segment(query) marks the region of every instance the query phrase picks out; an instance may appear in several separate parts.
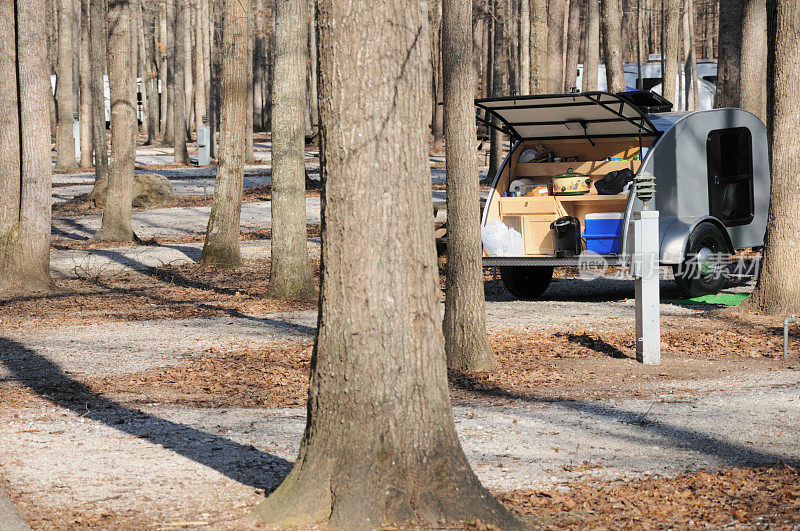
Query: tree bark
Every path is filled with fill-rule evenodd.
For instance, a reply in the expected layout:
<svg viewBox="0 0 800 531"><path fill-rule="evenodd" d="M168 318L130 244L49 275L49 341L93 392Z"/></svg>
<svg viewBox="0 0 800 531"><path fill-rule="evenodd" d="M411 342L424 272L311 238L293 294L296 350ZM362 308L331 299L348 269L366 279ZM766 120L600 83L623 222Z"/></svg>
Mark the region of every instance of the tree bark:
<svg viewBox="0 0 800 531"><path fill-rule="evenodd" d="M142 59L144 66L145 76L143 80L147 87L147 105L148 109L147 116L147 130L146 145L152 145L156 143L159 126L159 99L157 65L159 58L156 46L155 33L155 26L157 22L155 6L150 1L147 5L143 5L143 47L144 51Z"/></svg>
<svg viewBox="0 0 800 531"><path fill-rule="evenodd" d="M168 23L166 7L166 0L161 0L158 9L158 43L157 41L159 72L160 98L159 102L160 108L159 134L163 143L168 143L169 139L167 132L167 124L169 116L169 102L167 76L168 70L167 36L168 30Z"/></svg>
<svg viewBox="0 0 800 531"><path fill-rule="evenodd" d="M675 104L676 111L679 107L678 95L676 92L678 67L679 45L679 36L681 21L680 10L681 4L681 0L664 0L664 27L663 31L664 39L663 61L664 67L662 91L664 98Z"/></svg>
<svg viewBox="0 0 800 531"><path fill-rule="evenodd" d="M617 0L601 0L601 26L603 42L603 55L606 68L606 75L608 91L613 94L626 91L623 69L619 6ZM664 0L673 2L681 0Z"/></svg>
<svg viewBox="0 0 800 531"><path fill-rule="evenodd" d="M256 162L254 154L253 141L253 126L254 122L253 115L253 94L254 90L253 77L253 54L254 50L253 35L252 13L249 13L248 20L247 41L248 45L246 73L247 79L247 108L248 110L246 118L246 141L245 164L253 164Z"/></svg>
<svg viewBox="0 0 800 531"><path fill-rule="evenodd" d="M715 107L740 107L740 71L743 13L742 0L719 0L719 22L717 88L715 99Z"/></svg>
<svg viewBox="0 0 800 531"><path fill-rule="evenodd" d="M531 17L530 0L520 0L519 23L519 73L520 85L519 92L522 96L530 94L531 60Z"/></svg>
<svg viewBox="0 0 800 531"><path fill-rule="evenodd" d="M105 93L106 38L106 0L90 0L90 28L91 84L90 88L92 103L92 131L94 150L95 182L106 182L109 173L108 152L108 144L106 132Z"/></svg>
<svg viewBox="0 0 800 531"><path fill-rule="evenodd" d="M89 168L93 166L92 123L91 88L90 25L90 0L81 0L80 48L80 148L80 168Z"/></svg>
<svg viewBox="0 0 800 531"><path fill-rule="evenodd" d="M226 58L221 62L220 139L217 175L213 201L200 262L224 268L238 268L241 264L239 232L244 171L246 115L250 107L247 103L247 64L248 42L242 37L247 35L250 0L222 0L223 28L220 54Z"/></svg>
<svg viewBox="0 0 800 531"><path fill-rule="evenodd" d="M423 103L429 93L429 50L423 25L424 9L418 2L390 0L321 0L319 10L320 111L323 152L324 209L320 314L310 385L307 423L298 458L288 477L256 510L257 516L274 526L300 526L327 519L333 529L373 529L389 523L413 520L424 528L437 522L476 520L504 529L521 528L511 515L483 488L469 466L457 438L448 397L445 362L436 293L437 271L434 244L431 234L431 201L426 128L431 114ZM392 178L402 168L404 179ZM370 27L369 33L352 30Z"/></svg>
<svg viewBox="0 0 800 531"><path fill-rule="evenodd" d="M547 60L548 87L547 91L551 93L560 93L564 92L563 80L564 80L564 28L565 14L569 0L550 0L547 4L548 27Z"/></svg>
<svg viewBox="0 0 800 531"><path fill-rule="evenodd" d="M492 77L492 97L497 97L508 94L503 92L507 91L508 80L507 41L505 34L504 3L511 0L492 0L493 4L492 12L493 16ZM491 183L502 163L503 153L502 143L504 135L495 128L490 128L490 142L489 167L486 179ZM502 124L493 116L492 123L498 127Z"/></svg>
<svg viewBox="0 0 800 531"><path fill-rule="evenodd" d="M690 42L691 82L691 86L693 106L692 110L698 110L700 107L698 74L697 67L697 52L695 26L695 7L694 0L687 0L688 12L689 34L691 35ZM766 66L764 71L766 74Z"/></svg>
<svg viewBox="0 0 800 531"><path fill-rule="evenodd" d="M185 55L185 49L186 33L188 28L186 0L175 0L175 12L173 29L174 53L173 65L174 79L173 83L174 99L172 104L173 110L173 132L174 164L187 165L189 161L186 145L187 141L186 128L186 103L185 92L186 88Z"/></svg>
<svg viewBox="0 0 800 531"><path fill-rule="evenodd" d="M800 228L800 145L797 141L800 131L796 111L800 98L796 89L800 84L800 64L797 59L800 48L798 33L800 26L800 7L796 0L768 0L767 5L767 33L769 37L768 58L768 78L773 80L768 89L768 131L770 136L772 183L762 266L757 284L745 308L754 308L770 314L785 315L797 312L800 299L800 278L797 274L797 268L800 263L800 245L797 238Z"/></svg>
<svg viewBox="0 0 800 531"><path fill-rule="evenodd" d="M305 90L307 57L308 3L304 1L278 0L275 4L276 30L275 34L272 133L272 234L270 284L267 294L271 297L313 299L316 295L307 247L303 111L305 106Z"/></svg>
<svg viewBox="0 0 800 531"><path fill-rule="evenodd" d="M175 132L175 110L174 108L176 96L175 81L175 65L176 59L175 47L176 41L174 32L176 16L175 2L179 0L166 0L166 26L165 30L166 60L167 111L166 116L164 142L170 146L174 146Z"/></svg>
<svg viewBox="0 0 800 531"><path fill-rule="evenodd" d="M263 112L264 110L263 91L265 64L265 47L264 43L265 35L265 15L264 4L265 0L253 0L254 14L254 39L253 62L253 118L254 128L260 131L264 130Z"/></svg>
<svg viewBox="0 0 800 531"><path fill-rule="evenodd" d="M637 74L637 90L643 90L643 64L644 60L643 55L644 51L643 36L642 0L636 0L636 14L635 18L636 30L636 52Z"/></svg>
<svg viewBox="0 0 800 531"><path fill-rule="evenodd" d="M4 111L0 117L0 138L3 148L0 158L0 290L5 296L50 291L55 287L49 272L51 219L51 169L48 100L51 96L51 86L49 77L46 26L40 22L47 5L43 0L17 0L15 18L15 4L10 0L0 0L0 9L5 21L0 30L0 108Z"/></svg>
<svg viewBox="0 0 800 531"><path fill-rule="evenodd" d="M766 63L764 59L766 52L767 35L766 4L765 0L745 0L743 10L742 38L740 62L741 81L740 86L740 107L758 116L762 121L766 120Z"/></svg>
<svg viewBox="0 0 800 531"><path fill-rule="evenodd" d="M447 253L446 297L443 327L447 365L451 370L491 370L497 365L486 334L479 204L478 174L475 152L475 116L474 112L471 28L471 10L469 5L459 0L443 0L442 46L444 101L444 124L446 143L447 234L448 238Z"/></svg>
<svg viewBox="0 0 800 531"><path fill-rule="evenodd" d="M531 42L530 49L531 57L530 90L530 94L542 94L548 92L547 75L547 54L548 32L547 5L547 0L530 0L531 4L531 10L530 14L531 24Z"/></svg>
<svg viewBox="0 0 800 531"><path fill-rule="evenodd" d="M184 125L186 142L191 142L194 126L194 96L195 92L194 87L193 60L193 47L192 14L193 9L190 5L191 0L185 0L184 13L184 46L182 59L184 63L184 84L185 118Z"/></svg>
<svg viewBox="0 0 800 531"><path fill-rule="evenodd" d="M564 76L564 89L567 91L576 86L577 76L578 54L580 43L580 14L584 5L584 0L570 0L568 19L568 33L569 37L567 42L565 67Z"/></svg>
<svg viewBox="0 0 800 531"><path fill-rule="evenodd" d="M131 225L132 196L137 127L136 108L136 87L131 49L132 8L129 0L109 0L108 5L108 71L111 106L111 128L112 162L107 181L107 199L100 230L92 238L97 241L137 241ZM95 188L102 185L97 183Z"/></svg>
<svg viewBox="0 0 800 531"><path fill-rule="evenodd" d="M442 95L441 64L441 36L442 0L428 0L429 14L429 24L428 24L431 54L431 93L430 97L431 103L431 129L433 140L433 151L441 151L444 138L443 123L443 108L438 104L441 100Z"/></svg>
<svg viewBox="0 0 800 531"><path fill-rule="evenodd" d="M56 95L57 101L58 123L56 141L57 158L55 171L61 173L69 172L77 170L73 132L74 113L75 109L74 101L73 72L73 25L72 0L58 0L58 49L57 88Z"/></svg>

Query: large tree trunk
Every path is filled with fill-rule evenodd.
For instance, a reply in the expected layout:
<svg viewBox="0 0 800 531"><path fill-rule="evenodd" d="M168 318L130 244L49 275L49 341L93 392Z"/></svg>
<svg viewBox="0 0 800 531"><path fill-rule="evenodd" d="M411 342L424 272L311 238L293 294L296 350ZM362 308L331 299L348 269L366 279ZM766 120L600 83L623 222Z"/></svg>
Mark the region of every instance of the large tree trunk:
<svg viewBox="0 0 800 531"><path fill-rule="evenodd" d="M253 36L252 12L248 17L247 43L248 43L246 74L247 78L247 99L246 134L245 164L255 164L253 140L253 126L254 122L253 115L253 94L254 90L253 77L253 53L254 49Z"/></svg>
<svg viewBox="0 0 800 531"><path fill-rule="evenodd" d="M547 7L548 25L549 29L548 33L547 56L548 92L553 93L560 93L564 91L563 83L564 77L564 30L566 10L568 5L568 0L549 0Z"/></svg>
<svg viewBox="0 0 800 531"><path fill-rule="evenodd" d="M221 75L220 144L217 175L213 201L201 258L203 263L226 268L236 268L242 265L239 242L239 230L242 196L246 134L246 115L250 107L247 103L247 62L248 40L241 37L247 33L250 0L223 0L223 28L220 54L226 58L221 63Z"/></svg>
<svg viewBox="0 0 800 531"><path fill-rule="evenodd" d="M719 22L717 88L715 99L715 107L740 107L740 71L743 13L742 0L719 0Z"/></svg>
<svg viewBox="0 0 800 531"><path fill-rule="evenodd" d="M531 60L531 19L530 0L520 0L519 21L519 77L520 85L519 92L522 96L530 94Z"/></svg>
<svg viewBox="0 0 800 531"><path fill-rule="evenodd" d="M601 23L603 42L603 55L606 68L606 75L608 92L615 93L624 92L626 89L623 69L619 3L615 0L601 0ZM679 0L665 0L674 2Z"/></svg>
<svg viewBox="0 0 800 531"><path fill-rule="evenodd" d="M691 37L689 42L690 46L691 78L691 86L693 106L692 110L698 110L700 107L698 74L697 67L697 52L695 26L695 9L694 0L686 0L688 7L688 15L689 33ZM763 71L766 72L766 66Z"/></svg>
<svg viewBox="0 0 800 531"><path fill-rule="evenodd" d="M566 48L566 56L564 76L564 89L567 91L576 86L577 76L578 55L581 40L580 37L580 14L584 6L584 0L570 0L568 19L568 33L569 37Z"/></svg>
<svg viewBox="0 0 800 531"><path fill-rule="evenodd" d="M187 142L191 141L194 128L194 97L195 93L194 86L193 63L193 47L192 14L193 8L188 4L193 0L186 0L184 12L184 45L182 58L184 63L184 84L185 118L184 125Z"/></svg>
<svg viewBox="0 0 800 531"><path fill-rule="evenodd" d="M80 132L80 168L90 168L93 164L92 151L93 153L92 136L91 78L90 35L90 0L81 0L80 48Z"/></svg>
<svg viewBox="0 0 800 531"><path fill-rule="evenodd" d="M186 33L188 29L187 11L186 0L175 0L174 33L174 56L173 65L174 79L173 84L174 90L173 113L173 134L174 160L175 164L185 165L190 163L186 146L187 141L186 128L186 104L185 91L186 87L185 54Z"/></svg>
<svg viewBox="0 0 800 531"><path fill-rule="evenodd" d="M136 87L131 49L132 8L130 0L108 0L108 24L109 28L108 51L109 88L111 104L111 128L112 162L107 181L107 199L100 230L94 235L94 240L107 241L133 241L137 239L131 225L132 196L137 127L136 108Z"/></svg>
<svg viewBox="0 0 800 531"><path fill-rule="evenodd" d="M740 107L756 115L762 120L766 120L766 63L764 59L766 52L767 35L766 4L765 0L744 0L740 64L741 81L740 86Z"/></svg>
<svg viewBox="0 0 800 531"><path fill-rule="evenodd" d="M681 20L680 12L681 4L681 0L664 0L664 31L663 29L664 40L663 61L664 67L662 91L664 98L675 104L676 111L679 107L678 96L676 92L677 81L679 48L679 36Z"/></svg>
<svg viewBox="0 0 800 531"><path fill-rule="evenodd" d="M306 67L307 59L308 3L304 1L286 0L277 0L275 14L276 20L272 123L272 236L269 296L283 298L312 298L316 296L307 247L303 112L305 105Z"/></svg>
<svg viewBox="0 0 800 531"><path fill-rule="evenodd" d="M529 0L531 4L530 19L531 17L531 41L530 50L531 56L530 89L530 94L542 94L548 92L547 57L548 29L547 6L547 0Z"/></svg>
<svg viewBox="0 0 800 531"><path fill-rule="evenodd" d="M772 79L769 89L768 107L769 115L768 130L770 134L772 183L762 267L756 287L748 302L748 306L772 314L785 315L797 312L800 301L800 276L796 273L800 260L800 247L797 236L800 232L800 144L797 139L800 134L800 126L797 119L797 110L800 100L797 89L800 84L800 63L797 59L800 52L800 41L798 33L800 26L800 7L796 0L771 0L767 3L769 44L768 61L768 78Z"/></svg>
<svg viewBox="0 0 800 531"><path fill-rule="evenodd" d="M54 287L49 271L51 219L51 169L48 100L51 96L48 63L46 26L40 22L46 7L44 0L16 0L16 18L12 0L0 0L0 12L4 17L0 37L0 136L3 148L0 157L0 292L7 295L49 291Z"/></svg>
<svg viewBox="0 0 800 531"><path fill-rule="evenodd" d="M470 468L456 436L448 394L437 291L437 267L431 228L430 174L425 129L431 116L424 102L429 92L429 50L423 28L423 9L418 2L391 0L320 0L319 13L320 111L323 151L324 208L320 316L310 384L307 425L296 464L282 484L255 512L270 524L300 526L329 518L331 527L343 529L373 529L385 523L413 520L427 526L442 521L479 520L506 530L521 527L482 486ZM402 167L404 179L391 177ZM352 31L369 26L370 32Z"/></svg>
<svg viewBox="0 0 800 531"><path fill-rule="evenodd" d="M447 217L447 261L446 294L443 328L448 368L456 370L488 370L495 367L496 361L489 345L486 333L480 224L479 195L475 149L475 116L474 112L471 28L471 6L460 0L443 0L442 48L444 97L444 119L446 159Z"/></svg>
<svg viewBox="0 0 800 531"><path fill-rule="evenodd" d="M57 101L58 123L56 142L57 158L55 172L68 172L77 170L73 132L74 113L75 109L74 100L73 73L73 23L72 0L58 0L58 47L57 90L56 95Z"/></svg>
<svg viewBox="0 0 800 531"><path fill-rule="evenodd" d="M194 102L195 108L194 112L195 116L195 129L199 131L199 127L203 126L203 117L207 117L206 73L207 65L205 61L206 54L205 53L206 26L204 23L203 15L206 10L205 5L209 0L199 0L193 11L193 15L195 34L195 48L194 52L195 80L194 86L195 92Z"/></svg>
<svg viewBox="0 0 800 531"><path fill-rule="evenodd" d="M109 170L108 161L108 145L106 131L105 95L106 35L106 0L90 0L90 26L91 84L90 88L92 101L92 131L94 150L95 182L106 182Z"/></svg>

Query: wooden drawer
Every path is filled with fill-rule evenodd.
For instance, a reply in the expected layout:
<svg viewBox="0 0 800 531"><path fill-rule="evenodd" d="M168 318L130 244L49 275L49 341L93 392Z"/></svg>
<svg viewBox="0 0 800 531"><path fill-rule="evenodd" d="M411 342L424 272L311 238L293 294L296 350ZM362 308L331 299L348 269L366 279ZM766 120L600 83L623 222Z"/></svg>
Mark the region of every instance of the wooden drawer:
<svg viewBox="0 0 800 531"><path fill-rule="evenodd" d="M531 214L542 215L551 215L555 218L560 216L563 210L554 196L549 196L545 197L506 197L500 198L500 216L513 215Z"/></svg>

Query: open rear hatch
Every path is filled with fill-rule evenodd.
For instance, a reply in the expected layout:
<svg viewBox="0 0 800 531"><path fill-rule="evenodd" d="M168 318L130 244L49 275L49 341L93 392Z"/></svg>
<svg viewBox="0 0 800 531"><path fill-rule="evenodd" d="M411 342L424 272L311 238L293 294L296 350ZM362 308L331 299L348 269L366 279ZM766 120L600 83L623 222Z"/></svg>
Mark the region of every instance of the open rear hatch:
<svg viewBox="0 0 800 531"><path fill-rule="evenodd" d="M593 139L600 138L642 136L659 136L659 132L647 117L646 111L651 109L634 104L639 102L625 93L618 95L602 92L585 92L581 93L545 95L517 96L477 99L474 105L487 111L488 115L494 116L503 125L498 128L516 140L545 140L579 138Z"/></svg>

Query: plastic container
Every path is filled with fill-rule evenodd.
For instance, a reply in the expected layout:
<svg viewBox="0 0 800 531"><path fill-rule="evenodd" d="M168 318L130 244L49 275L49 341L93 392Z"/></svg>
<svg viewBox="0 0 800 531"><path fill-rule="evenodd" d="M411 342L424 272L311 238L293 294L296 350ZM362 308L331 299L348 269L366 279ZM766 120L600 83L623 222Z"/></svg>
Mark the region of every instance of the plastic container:
<svg viewBox="0 0 800 531"><path fill-rule="evenodd" d="M620 251L620 243L623 218L624 213L592 213L585 216L584 224L583 237L586 242L586 250L592 252L603 255L610 254L618 254Z"/></svg>

